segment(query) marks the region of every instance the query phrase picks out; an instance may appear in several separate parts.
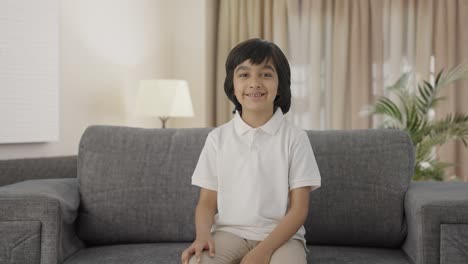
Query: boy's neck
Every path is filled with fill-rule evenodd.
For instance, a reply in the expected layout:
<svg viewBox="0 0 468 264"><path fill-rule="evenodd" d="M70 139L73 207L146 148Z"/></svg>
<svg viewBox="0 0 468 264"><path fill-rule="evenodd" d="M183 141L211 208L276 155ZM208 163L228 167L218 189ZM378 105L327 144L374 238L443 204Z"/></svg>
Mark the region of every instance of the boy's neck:
<svg viewBox="0 0 468 264"><path fill-rule="evenodd" d="M269 121L273 115L273 109L269 109L271 110L261 111L256 111L254 112L246 110L243 110L241 116L244 122L246 123L253 128L257 128L260 127Z"/></svg>

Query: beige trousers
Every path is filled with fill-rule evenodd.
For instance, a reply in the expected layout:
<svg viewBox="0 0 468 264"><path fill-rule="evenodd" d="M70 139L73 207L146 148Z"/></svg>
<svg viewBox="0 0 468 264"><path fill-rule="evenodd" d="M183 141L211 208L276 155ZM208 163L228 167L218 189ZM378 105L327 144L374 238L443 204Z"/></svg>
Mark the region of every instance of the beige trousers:
<svg viewBox="0 0 468 264"><path fill-rule="evenodd" d="M207 250L203 250L201 257L201 264L239 264L243 257L258 244L262 241L246 240L232 233L221 231L216 231L212 233L215 246L215 257L210 257ZM302 241L295 239L290 239L273 253L270 260L270 264L283 264L288 263L301 264L305 264L307 263L305 250ZM197 264L195 256L193 254L188 264Z"/></svg>

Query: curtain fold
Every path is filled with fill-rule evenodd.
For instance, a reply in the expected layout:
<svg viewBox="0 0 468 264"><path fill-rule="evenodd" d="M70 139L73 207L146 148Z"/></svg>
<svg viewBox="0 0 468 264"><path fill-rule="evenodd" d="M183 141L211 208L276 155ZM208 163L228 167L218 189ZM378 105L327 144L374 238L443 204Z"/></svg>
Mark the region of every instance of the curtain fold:
<svg viewBox="0 0 468 264"><path fill-rule="evenodd" d="M370 2L367 0L358 0L351 8L349 50L349 61L347 75L349 79L349 86L345 95L345 111L349 111L354 114L344 122L344 128L358 129L369 128L372 126L370 117L364 117L359 114L363 106L372 102L373 97L372 90L372 79L371 40L371 33L372 31L369 10L370 12Z"/></svg>
<svg viewBox="0 0 468 264"><path fill-rule="evenodd" d="M350 6L355 4L357 2L347 1L334 1L332 20L333 21L331 30L332 38L332 51L331 64L332 71L331 73L330 96L334 102L327 105L327 119L331 128L336 129L344 129L346 117L345 100L346 93L349 87L347 82L348 76L347 69L348 71L349 55L348 49L349 45L349 28Z"/></svg>

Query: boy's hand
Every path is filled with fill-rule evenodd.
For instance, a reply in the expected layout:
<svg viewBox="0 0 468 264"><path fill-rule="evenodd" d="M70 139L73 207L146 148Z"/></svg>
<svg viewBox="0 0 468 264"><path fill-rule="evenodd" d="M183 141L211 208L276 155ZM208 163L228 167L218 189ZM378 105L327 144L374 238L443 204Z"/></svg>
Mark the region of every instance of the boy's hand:
<svg viewBox="0 0 468 264"><path fill-rule="evenodd" d="M268 251L264 251L259 249L260 248L254 248L245 255L240 263L241 264L268 264L270 260L272 253Z"/></svg>
<svg viewBox="0 0 468 264"><path fill-rule="evenodd" d="M188 264L190 259L193 254L195 254L195 256L197 263L200 263L201 259L201 255L202 251L206 249L210 251L209 252L210 257L214 257L215 253L214 241L213 240L210 234L209 236L197 238L192 244L190 247L183 251L181 258L182 264Z"/></svg>

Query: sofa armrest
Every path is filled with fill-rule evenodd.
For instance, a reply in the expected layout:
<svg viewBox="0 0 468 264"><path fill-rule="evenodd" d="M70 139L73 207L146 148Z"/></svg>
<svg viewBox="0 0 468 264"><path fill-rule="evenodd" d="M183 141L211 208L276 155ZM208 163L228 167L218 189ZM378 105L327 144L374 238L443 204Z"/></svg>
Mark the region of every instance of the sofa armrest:
<svg viewBox="0 0 468 264"><path fill-rule="evenodd" d="M0 263L28 263L54 264L61 263L85 245L75 236L74 225L79 205L79 195L77 179L45 179L41 180L30 180L0 187L0 251L5 251L0 253ZM6 260L2 262L2 255Z"/></svg>
<svg viewBox="0 0 468 264"><path fill-rule="evenodd" d="M28 158L14 159L0 160L0 186L4 186L10 184L27 180L38 179L67 178L77 178L77 155L72 156L60 156L50 157Z"/></svg>
<svg viewBox="0 0 468 264"><path fill-rule="evenodd" d="M415 264L443 264L468 263L468 183L444 182L412 182L407 192L405 199L405 207L406 219L408 226L408 235L403 245L403 249Z"/></svg>

